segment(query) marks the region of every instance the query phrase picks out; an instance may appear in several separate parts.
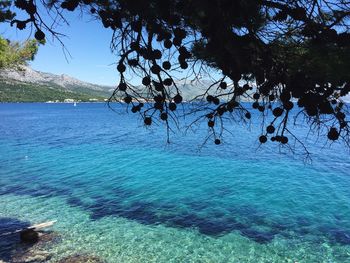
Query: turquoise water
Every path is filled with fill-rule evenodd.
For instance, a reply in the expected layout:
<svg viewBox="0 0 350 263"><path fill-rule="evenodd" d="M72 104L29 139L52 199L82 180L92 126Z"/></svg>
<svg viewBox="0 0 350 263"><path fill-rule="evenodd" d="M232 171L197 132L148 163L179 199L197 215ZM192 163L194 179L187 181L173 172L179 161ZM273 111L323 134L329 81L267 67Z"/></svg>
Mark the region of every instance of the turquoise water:
<svg viewBox="0 0 350 263"><path fill-rule="evenodd" d="M48 249L56 254L51 261L79 252L96 255L110 262L350 262L350 160L349 149L339 143L327 144L310 136L306 139L307 129L300 127L295 133L305 140L312 157L312 164L305 164L301 150L293 154L288 150L269 143L262 147L258 146L259 126L253 122L250 127L228 126L234 133L224 136L224 144L216 146L211 142L200 148L207 135L204 128L183 136L181 133L171 134L172 144L166 144L166 134L163 126L145 129L134 115L113 113L103 104L78 104L76 108L69 104L0 104L0 233L24 225L52 220L58 220L53 229L62 235L62 241ZM6 260L11 253L11 249L0 236L0 259Z"/></svg>

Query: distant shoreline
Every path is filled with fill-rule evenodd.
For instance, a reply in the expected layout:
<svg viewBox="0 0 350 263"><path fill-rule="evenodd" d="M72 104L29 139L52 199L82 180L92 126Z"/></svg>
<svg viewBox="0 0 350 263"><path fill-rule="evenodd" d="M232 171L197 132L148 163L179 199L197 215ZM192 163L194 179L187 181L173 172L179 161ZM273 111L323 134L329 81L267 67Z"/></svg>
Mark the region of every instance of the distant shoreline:
<svg viewBox="0 0 350 263"><path fill-rule="evenodd" d="M73 102L53 102L35 101L10 101L8 102L0 102L0 104L21 104L28 103L35 104L33 103L44 104L73 104L75 103ZM96 103L109 103L106 101L85 101L83 102L74 102L77 104L78 104L85 103L83 104L91 103L95 104ZM109 102L112 103L120 103L118 102Z"/></svg>

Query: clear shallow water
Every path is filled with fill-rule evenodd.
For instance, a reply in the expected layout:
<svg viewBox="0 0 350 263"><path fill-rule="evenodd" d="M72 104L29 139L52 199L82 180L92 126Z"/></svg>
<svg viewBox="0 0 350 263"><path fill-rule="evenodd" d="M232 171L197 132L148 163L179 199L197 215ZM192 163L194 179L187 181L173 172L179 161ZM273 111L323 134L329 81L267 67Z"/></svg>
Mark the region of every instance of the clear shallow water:
<svg viewBox="0 0 350 263"><path fill-rule="evenodd" d="M252 131L233 125L234 135L226 135L224 145L216 146L210 143L198 151L198 146L205 140L206 132L189 133L185 138L181 134L173 135L171 144L167 146L164 128L144 129L136 122L136 116L112 113L104 104L78 104L77 108L69 104L0 104L0 232L20 225L58 219L54 229L63 235L63 241L50 249L56 253L52 260L78 252L88 252L112 262L350 262L350 151L340 144L324 145L308 139L307 146L312 153L313 165L305 165L300 154L292 155L282 149L282 154L272 142L259 148L256 140L259 134L256 124L252 122ZM11 249L0 244L0 259L6 259ZM297 133L303 138L306 131L302 129Z"/></svg>

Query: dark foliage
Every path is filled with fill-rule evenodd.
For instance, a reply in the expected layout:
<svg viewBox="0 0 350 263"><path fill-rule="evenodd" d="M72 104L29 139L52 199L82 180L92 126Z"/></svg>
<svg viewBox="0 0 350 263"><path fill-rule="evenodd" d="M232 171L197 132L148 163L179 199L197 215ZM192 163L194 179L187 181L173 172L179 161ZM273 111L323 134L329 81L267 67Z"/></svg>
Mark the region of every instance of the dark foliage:
<svg viewBox="0 0 350 263"><path fill-rule="evenodd" d="M113 29L112 49L120 55L117 65L117 70L120 74L120 83L111 97L111 101L124 97L123 101L137 114L143 118L145 125L152 125L154 119L165 122L169 133L172 123L177 124L177 106L184 100L179 86L178 72L184 72L185 77L199 81L204 75L216 78L203 94L193 99L204 101L194 111L204 113L196 121L205 120L208 124L209 133L216 145L220 143L226 117L245 122L252 117L249 109L239 102L247 100L253 101L253 110L259 111L264 116L274 116L264 126L263 133L259 138L260 143L266 143L268 138L283 145L288 145L288 136L301 143L293 134L290 122L290 111L298 106L299 113L296 117L307 121L312 129L321 129L330 141L341 139L349 143L349 127L345 112L346 108L341 97L350 92L350 34L349 29L350 7L349 1L303 0L290 1L266 0L114 0L99 1L95 0L41 0L46 7L63 19L66 11L82 10L101 20L103 27ZM38 1L15 0L15 6L28 12L29 17L26 21L13 20L12 24L21 29L28 23L32 23L36 29L35 36L38 40L43 40L48 32L58 35L52 29L51 24L43 21L37 12ZM133 86L124 78L128 72L141 78L143 88ZM210 74L211 68L220 73Z"/></svg>
<svg viewBox="0 0 350 263"><path fill-rule="evenodd" d="M10 21L15 15L14 13L10 11L11 1L9 0L2 0L0 3L0 22Z"/></svg>

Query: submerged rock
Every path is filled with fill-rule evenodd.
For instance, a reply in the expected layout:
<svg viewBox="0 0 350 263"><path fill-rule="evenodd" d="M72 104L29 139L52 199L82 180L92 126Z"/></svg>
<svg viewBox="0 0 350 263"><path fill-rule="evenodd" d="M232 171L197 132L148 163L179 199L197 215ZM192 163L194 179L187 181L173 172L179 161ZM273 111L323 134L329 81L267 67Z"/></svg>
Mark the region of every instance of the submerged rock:
<svg viewBox="0 0 350 263"><path fill-rule="evenodd" d="M63 258L56 263L103 263L104 261L97 257L92 255L80 254L77 254L73 255Z"/></svg>
<svg viewBox="0 0 350 263"><path fill-rule="evenodd" d="M47 251L46 252L47 247L52 245L60 240L60 236L55 232L49 231L43 232L36 232L38 235L38 239L35 243L25 242L21 244L12 252L13 254L10 261L12 263L41 263L48 262L53 255Z"/></svg>
<svg viewBox="0 0 350 263"><path fill-rule="evenodd" d="M39 238L39 233L32 229L27 229L20 232L20 238L22 242L29 243L34 243L38 242Z"/></svg>
<svg viewBox="0 0 350 263"><path fill-rule="evenodd" d="M42 246L55 243L61 241L61 237L57 232L51 231L46 231L44 232L40 232L39 235L39 240L38 245Z"/></svg>
<svg viewBox="0 0 350 263"><path fill-rule="evenodd" d="M43 263L48 261L51 257L50 253L46 251L27 251L27 252L21 255L19 255L15 257L10 261L13 263Z"/></svg>

